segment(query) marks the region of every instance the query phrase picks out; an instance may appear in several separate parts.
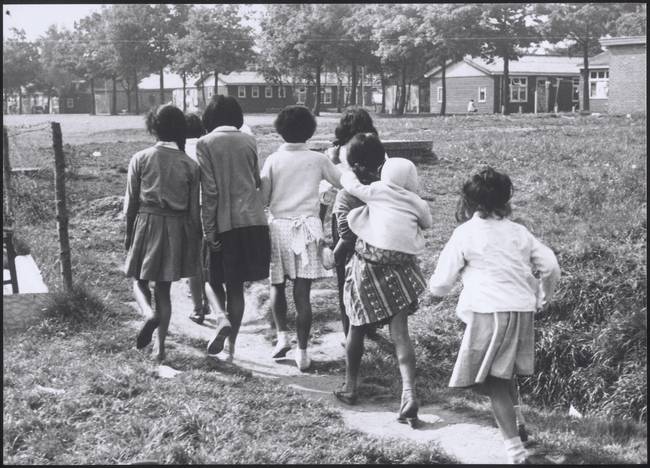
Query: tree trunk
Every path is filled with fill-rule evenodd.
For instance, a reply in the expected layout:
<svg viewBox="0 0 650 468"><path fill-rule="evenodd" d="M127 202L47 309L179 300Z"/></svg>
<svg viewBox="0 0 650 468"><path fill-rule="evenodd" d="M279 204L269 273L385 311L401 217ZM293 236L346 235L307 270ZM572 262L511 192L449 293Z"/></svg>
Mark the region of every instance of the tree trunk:
<svg viewBox="0 0 650 468"><path fill-rule="evenodd" d="M337 111L339 114L342 110L342 81L340 77L341 76L337 76Z"/></svg>
<svg viewBox="0 0 650 468"><path fill-rule="evenodd" d="M588 42L585 42L583 46L583 95L582 112L590 112L589 91L589 78L590 74L589 69L589 55Z"/></svg>
<svg viewBox="0 0 650 468"><path fill-rule="evenodd" d="M23 108L22 101L22 91L20 87L19 86L18 92L19 98L18 113L21 114L22 114L22 106Z"/></svg>
<svg viewBox="0 0 650 468"><path fill-rule="evenodd" d="M117 89L116 76L112 76L112 98L111 115L117 115L117 93L116 95Z"/></svg>
<svg viewBox="0 0 650 468"><path fill-rule="evenodd" d="M440 115L446 115L446 57L443 57L442 64L442 73L441 77L442 91L442 100L440 110ZM435 93L437 94L437 89ZM436 99L437 101L437 95Z"/></svg>
<svg viewBox="0 0 650 468"><path fill-rule="evenodd" d="M48 91L47 96L47 103L46 105L48 115L50 113L51 113L50 105L51 103L51 93L52 92Z"/></svg>
<svg viewBox="0 0 650 468"><path fill-rule="evenodd" d="M350 91L350 105L357 105L357 99L356 95L358 75L356 62L353 62L351 66L351 82L352 80Z"/></svg>
<svg viewBox="0 0 650 468"><path fill-rule="evenodd" d="M404 65L402 69L401 77L400 90L400 96L398 106L398 115L403 115L406 102L406 65Z"/></svg>
<svg viewBox="0 0 650 468"><path fill-rule="evenodd" d="M131 91L130 87L126 90L127 98L127 113L131 114Z"/></svg>
<svg viewBox="0 0 650 468"><path fill-rule="evenodd" d="M214 73L214 96L216 97L218 94L218 72L215 68Z"/></svg>
<svg viewBox="0 0 650 468"><path fill-rule="evenodd" d="M320 102L321 80L321 64L316 65L316 92L315 101L313 109L314 116L319 116L320 110Z"/></svg>
<svg viewBox="0 0 650 468"><path fill-rule="evenodd" d="M160 90L160 104L164 104L164 69L165 68L161 67L160 72L159 84Z"/></svg>
<svg viewBox="0 0 650 468"><path fill-rule="evenodd" d="M384 114L386 113L386 79L382 69L380 73L381 86L382 90L382 92L381 113Z"/></svg>
<svg viewBox="0 0 650 468"><path fill-rule="evenodd" d="M509 114L510 91L509 74L509 58L506 52L503 57L503 84L502 88L503 88L501 103L502 101L502 112L504 116Z"/></svg>
<svg viewBox="0 0 650 468"><path fill-rule="evenodd" d="M182 88L183 94L183 110L184 114L187 110L186 93L186 74L184 71L182 74L182 78L183 90Z"/></svg>
<svg viewBox="0 0 650 468"><path fill-rule="evenodd" d="M200 72L201 88L202 98L203 102L202 107L204 109L206 105L205 86L205 81L203 71Z"/></svg>
<svg viewBox="0 0 650 468"><path fill-rule="evenodd" d="M135 107L135 111L136 115L140 115L139 101L138 90L138 86L137 71L134 71L134 91Z"/></svg>
<svg viewBox="0 0 650 468"><path fill-rule="evenodd" d="M91 115L96 115L96 111L95 92L94 81L94 77L90 78L91 98Z"/></svg>

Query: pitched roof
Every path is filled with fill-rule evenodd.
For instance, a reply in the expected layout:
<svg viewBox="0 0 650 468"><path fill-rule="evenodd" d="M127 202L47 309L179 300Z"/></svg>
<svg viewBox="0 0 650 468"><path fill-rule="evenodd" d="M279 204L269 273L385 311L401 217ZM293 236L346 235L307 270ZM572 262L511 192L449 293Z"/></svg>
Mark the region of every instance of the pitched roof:
<svg viewBox="0 0 650 468"><path fill-rule="evenodd" d="M609 68L610 60L611 55L609 51L604 51L590 58L588 63L590 69L597 68ZM581 59L577 66L581 71L583 68L583 62Z"/></svg>
<svg viewBox="0 0 650 468"><path fill-rule="evenodd" d="M509 61L509 73L512 75L535 75L539 74L548 75L577 75L576 66L580 59L575 57L558 56L550 55L525 55L516 60ZM479 57L468 57L464 57L464 61L471 66L488 75L499 75L503 74L503 58L495 58L491 64L486 60ZM440 66L425 74L426 78L440 72Z"/></svg>

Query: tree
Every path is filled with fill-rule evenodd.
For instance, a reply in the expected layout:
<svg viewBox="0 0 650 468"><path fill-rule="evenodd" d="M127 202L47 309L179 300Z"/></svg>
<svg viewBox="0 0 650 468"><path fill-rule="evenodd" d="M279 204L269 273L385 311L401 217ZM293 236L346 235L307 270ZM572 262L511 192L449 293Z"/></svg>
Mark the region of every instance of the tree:
<svg viewBox="0 0 650 468"><path fill-rule="evenodd" d="M361 21L370 32L370 39L378 46L373 52L380 60L382 67L388 75L395 77L399 84L399 97L396 108L397 114L403 114L406 103L407 85L424 72L425 62L424 58L430 52L427 48L425 38L417 32L422 20L419 6L415 4L380 4L378 5L365 5L361 16Z"/></svg>
<svg viewBox="0 0 650 468"><path fill-rule="evenodd" d="M185 70L200 74L202 79L205 72L214 72L214 86L216 95L219 73L228 73L244 69L252 51L253 40L251 28L243 25L240 18L237 5L227 4L218 4L207 7L203 6L192 9L184 26L187 34L175 41L176 55L185 54L186 58L182 60Z"/></svg>
<svg viewBox="0 0 650 468"><path fill-rule="evenodd" d="M481 5L482 10L479 25L480 30L485 37L481 47L480 55L490 63L497 57L503 58L503 75L500 96L500 101L503 114L509 114L510 91L509 64L510 60L517 60L532 43L541 41L541 37L534 25L538 20L534 15L535 11L533 5L522 3L513 3L509 4L485 4Z"/></svg>
<svg viewBox="0 0 650 468"><path fill-rule="evenodd" d="M475 38L480 35L479 21L482 11L480 5L472 4L423 4L421 13L423 20L418 32L425 37L430 45L433 58L433 63L441 67L442 100L440 114L445 116L446 110L446 69L448 61L454 62L462 60L465 55L479 55L481 42Z"/></svg>
<svg viewBox="0 0 650 468"><path fill-rule="evenodd" d="M339 14L340 6L332 4L323 5L311 4L273 4L267 6L267 11L261 22L263 49L267 56L267 68L274 69L276 73L281 75L286 72L297 78L305 79L309 82L315 82L316 93L313 111L315 115L319 115L321 96L321 76L334 53L333 40L341 36L343 30Z"/></svg>
<svg viewBox="0 0 650 468"><path fill-rule="evenodd" d="M49 112L50 106L50 100L53 95L60 95L63 89L69 86L74 77L73 75L78 60L73 51L73 36L71 32L64 28L59 30L56 25L52 25L48 29L37 41L41 57L42 72L35 80L35 87L45 92L48 98L46 106Z"/></svg>
<svg viewBox="0 0 650 468"><path fill-rule="evenodd" d="M599 39L608 33L615 31L616 25L615 19L620 16L621 10L617 4L595 3L587 3L585 4L547 4L538 6L538 13L546 15L547 19L541 25L540 29L545 39L553 43L566 40L570 41L569 53L581 53L583 60L583 93L582 111L589 112L589 56L601 51Z"/></svg>
<svg viewBox="0 0 650 468"><path fill-rule="evenodd" d="M183 86L183 111L186 112L187 108L186 95L187 75L192 72L194 67L193 58L184 52L182 39L188 35L187 24L192 6L184 4L176 4L174 10L175 20L178 26L168 35L171 53L171 66L172 70L180 74L182 78Z"/></svg>
<svg viewBox="0 0 650 468"><path fill-rule="evenodd" d="M616 21L615 29L617 36L641 36L647 34L647 10L645 4L634 4L634 11L628 11L623 13Z"/></svg>
<svg viewBox="0 0 650 468"><path fill-rule="evenodd" d="M19 113L22 113L22 87L34 82L41 72L40 55L37 47L35 43L27 41L25 31L21 29L12 28L10 30L11 37L3 41L3 91L17 92L19 96ZM2 100L6 103L6 98Z"/></svg>

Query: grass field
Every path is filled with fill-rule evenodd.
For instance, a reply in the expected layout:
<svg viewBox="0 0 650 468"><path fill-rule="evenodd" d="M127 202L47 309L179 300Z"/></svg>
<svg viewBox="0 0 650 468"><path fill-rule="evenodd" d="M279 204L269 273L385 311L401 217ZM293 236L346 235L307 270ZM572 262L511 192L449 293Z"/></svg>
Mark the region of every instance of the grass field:
<svg viewBox="0 0 650 468"><path fill-rule="evenodd" d="M420 261L426 276L432 273L440 250L456 225L453 216L461 182L485 163L508 173L514 182L513 214L557 253L563 275L553 307L536 324L536 375L521 382L526 411L538 441L566 453L572 463L647 463L647 335L646 300L647 141L645 117L508 116L374 118L383 139L431 139L439 162L419 165L422 195L430 198L435 227L426 233L427 249ZM75 328L51 322L4 343L4 461L8 463L124 463L150 457L175 463L216 461L260 463L317 462L427 462L444 460L434 450L406 447L390 448L358 435L351 435L328 410L291 394L296 419L271 405L257 409L286 425L280 428L260 419L243 428L237 420L242 407L252 404L251 381L259 390L261 406L276 389L249 376L232 375L232 382L221 382L202 360L181 346L176 350L197 367L179 383L158 382L146 370L142 358L130 349L132 330L124 323L135 317L122 302L131 300L130 285L121 273L123 224L119 214L129 156L151 143L140 117L55 116L61 119L65 144L73 167L69 188L74 277L101 300L106 312L87 311L92 320ZM456 296L449 297L435 312L426 293L419 311L409 320L417 352L419 392L425 402L440 402L459 411L470 411L492 420L485 398L446 389L463 328L453 314ZM51 288L59 283L51 172L18 183L18 234L29 246ZM375 375L399 392L396 362L371 341L363 363L363 376ZM282 142L272 129L273 115L246 118L257 137L261 161ZM227 445L229 431L250 433L260 449L253 452ZM331 140L338 116L320 116L315 140ZM15 141L16 147L49 155L46 138ZM33 384L68 387L65 397L37 394L27 390ZM8 126L34 125L51 116L27 116L25 121L4 119ZM570 404L589 416L574 420L566 415ZM208 412L198 411L196 402L217 398ZM289 434L290 441L276 448L274 432ZM98 441L105 441L106 452L91 452ZM300 440L313 440L317 451L301 445ZM226 417L226 429L215 421Z"/></svg>

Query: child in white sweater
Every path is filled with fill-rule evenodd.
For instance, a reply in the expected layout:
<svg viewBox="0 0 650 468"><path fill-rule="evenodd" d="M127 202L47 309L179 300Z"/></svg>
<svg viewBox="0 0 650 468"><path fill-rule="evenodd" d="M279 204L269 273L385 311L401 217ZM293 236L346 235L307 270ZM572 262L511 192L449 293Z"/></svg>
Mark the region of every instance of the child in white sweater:
<svg viewBox="0 0 650 468"><path fill-rule="evenodd" d="M551 250L540 242L523 226L509 220L512 184L508 176L487 168L474 176L463 185L464 207L460 217L468 220L456 228L441 253L434 273L429 282L429 288L434 296L444 296L450 292L458 276L462 276L463 286L456 310L458 317L467 324L449 387L471 388L490 397L495 416L505 442L508 458L511 463L525 463L528 455L518 434L514 406L516 402L512 391L514 375L532 375L534 367L534 340L533 315L536 309L551 298L560 275L557 259ZM538 271L541 284L532 271Z"/></svg>
<svg viewBox="0 0 650 468"><path fill-rule="evenodd" d="M267 158L261 172L261 189L264 202L269 206L270 216L271 257L270 269L272 310L278 334L278 340L273 354L274 358L284 357L292 346L288 334L285 283L287 277L294 282L294 299L297 315L298 352L296 356L296 363L301 371L307 370L311 363L307 350L311 321L310 289L312 280L333 275L323 266L324 240L323 229L319 214L319 183L324 179L339 189L340 172L324 154L308 150L306 143L316 130L316 120L307 108L302 106L287 106L278 115L273 125L286 142L274 153Z"/></svg>

